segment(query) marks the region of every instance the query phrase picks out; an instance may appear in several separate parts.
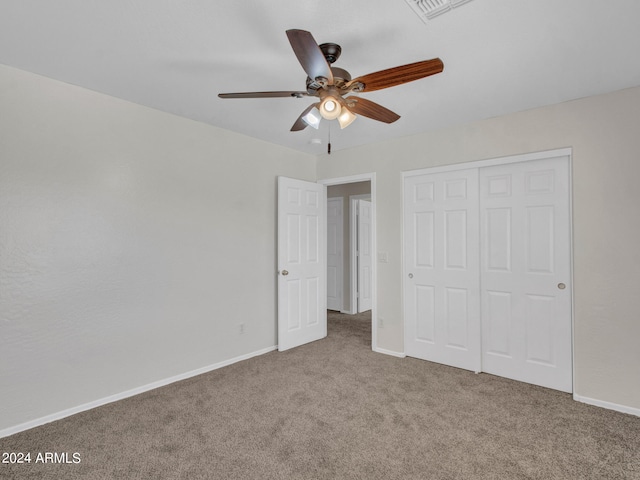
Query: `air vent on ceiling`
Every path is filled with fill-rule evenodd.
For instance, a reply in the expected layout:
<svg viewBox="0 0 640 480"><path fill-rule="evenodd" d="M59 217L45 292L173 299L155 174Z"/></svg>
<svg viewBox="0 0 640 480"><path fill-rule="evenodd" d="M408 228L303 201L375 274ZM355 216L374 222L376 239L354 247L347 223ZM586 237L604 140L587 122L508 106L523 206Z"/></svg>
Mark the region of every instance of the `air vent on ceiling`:
<svg viewBox="0 0 640 480"><path fill-rule="evenodd" d="M467 3L472 0L405 0L406 2L423 21L436 17L450 10L463 4Z"/></svg>

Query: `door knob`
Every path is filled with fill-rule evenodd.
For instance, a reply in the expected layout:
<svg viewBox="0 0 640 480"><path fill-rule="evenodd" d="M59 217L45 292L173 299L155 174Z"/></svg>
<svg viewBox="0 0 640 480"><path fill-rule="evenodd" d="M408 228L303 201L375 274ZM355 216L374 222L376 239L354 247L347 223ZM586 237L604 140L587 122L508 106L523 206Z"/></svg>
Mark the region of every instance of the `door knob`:
<svg viewBox="0 0 640 480"><path fill-rule="evenodd" d="M282 270L281 273L284 276L286 276L290 273L286 270Z"/></svg>
<svg viewBox="0 0 640 480"><path fill-rule="evenodd" d="M408 276L410 279L413 278L413 274L411 273L409 273Z"/></svg>
<svg viewBox="0 0 640 480"><path fill-rule="evenodd" d="M567 286L563 283L560 283L557 285L559 289L564 290L566 287Z"/></svg>

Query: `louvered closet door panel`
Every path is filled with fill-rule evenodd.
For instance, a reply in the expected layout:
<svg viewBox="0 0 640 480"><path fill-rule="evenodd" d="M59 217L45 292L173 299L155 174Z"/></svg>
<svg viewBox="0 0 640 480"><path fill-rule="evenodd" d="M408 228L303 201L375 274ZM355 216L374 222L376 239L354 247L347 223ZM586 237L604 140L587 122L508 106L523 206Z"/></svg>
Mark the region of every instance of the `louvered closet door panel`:
<svg viewBox="0 0 640 480"><path fill-rule="evenodd" d="M478 169L404 177L404 240L405 244L404 287L405 350L407 355L474 371L480 371L480 331L478 233Z"/></svg>

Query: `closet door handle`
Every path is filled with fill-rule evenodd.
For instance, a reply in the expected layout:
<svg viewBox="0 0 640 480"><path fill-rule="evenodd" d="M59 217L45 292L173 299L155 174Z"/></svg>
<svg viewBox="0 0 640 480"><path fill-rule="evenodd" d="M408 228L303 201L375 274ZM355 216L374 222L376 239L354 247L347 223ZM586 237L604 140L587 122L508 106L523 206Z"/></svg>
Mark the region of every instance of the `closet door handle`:
<svg viewBox="0 0 640 480"><path fill-rule="evenodd" d="M411 280L413 278L413 274L411 273L409 273L408 276Z"/></svg>

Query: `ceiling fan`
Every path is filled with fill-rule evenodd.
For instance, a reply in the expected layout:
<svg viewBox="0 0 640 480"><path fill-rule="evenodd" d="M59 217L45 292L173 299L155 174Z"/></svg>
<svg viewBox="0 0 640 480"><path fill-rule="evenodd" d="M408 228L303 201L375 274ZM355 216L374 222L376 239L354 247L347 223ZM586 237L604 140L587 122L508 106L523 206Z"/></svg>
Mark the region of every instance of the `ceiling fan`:
<svg viewBox="0 0 640 480"><path fill-rule="evenodd" d="M409 64L375 72L352 79L350 74L345 69L330 66L340 57L342 47L333 43L326 43L318 45L310 32L297 29L285 31L296 56L308 76L306 82L306 91L282 91L227 93L218 94L219 98L262 98L285 97L301 98L309 96L318 97L319 101L306 108L292 126L290 131L299 131L309 126L317 129L322 118L329 120L337 119L342 129L354 121L358 114L381 122L392 123L401 118L396 113L374 102L361 97L348 94L373 91L391 87L416 80L442 72L444 67L443 62L438 58Z"/></svg>

